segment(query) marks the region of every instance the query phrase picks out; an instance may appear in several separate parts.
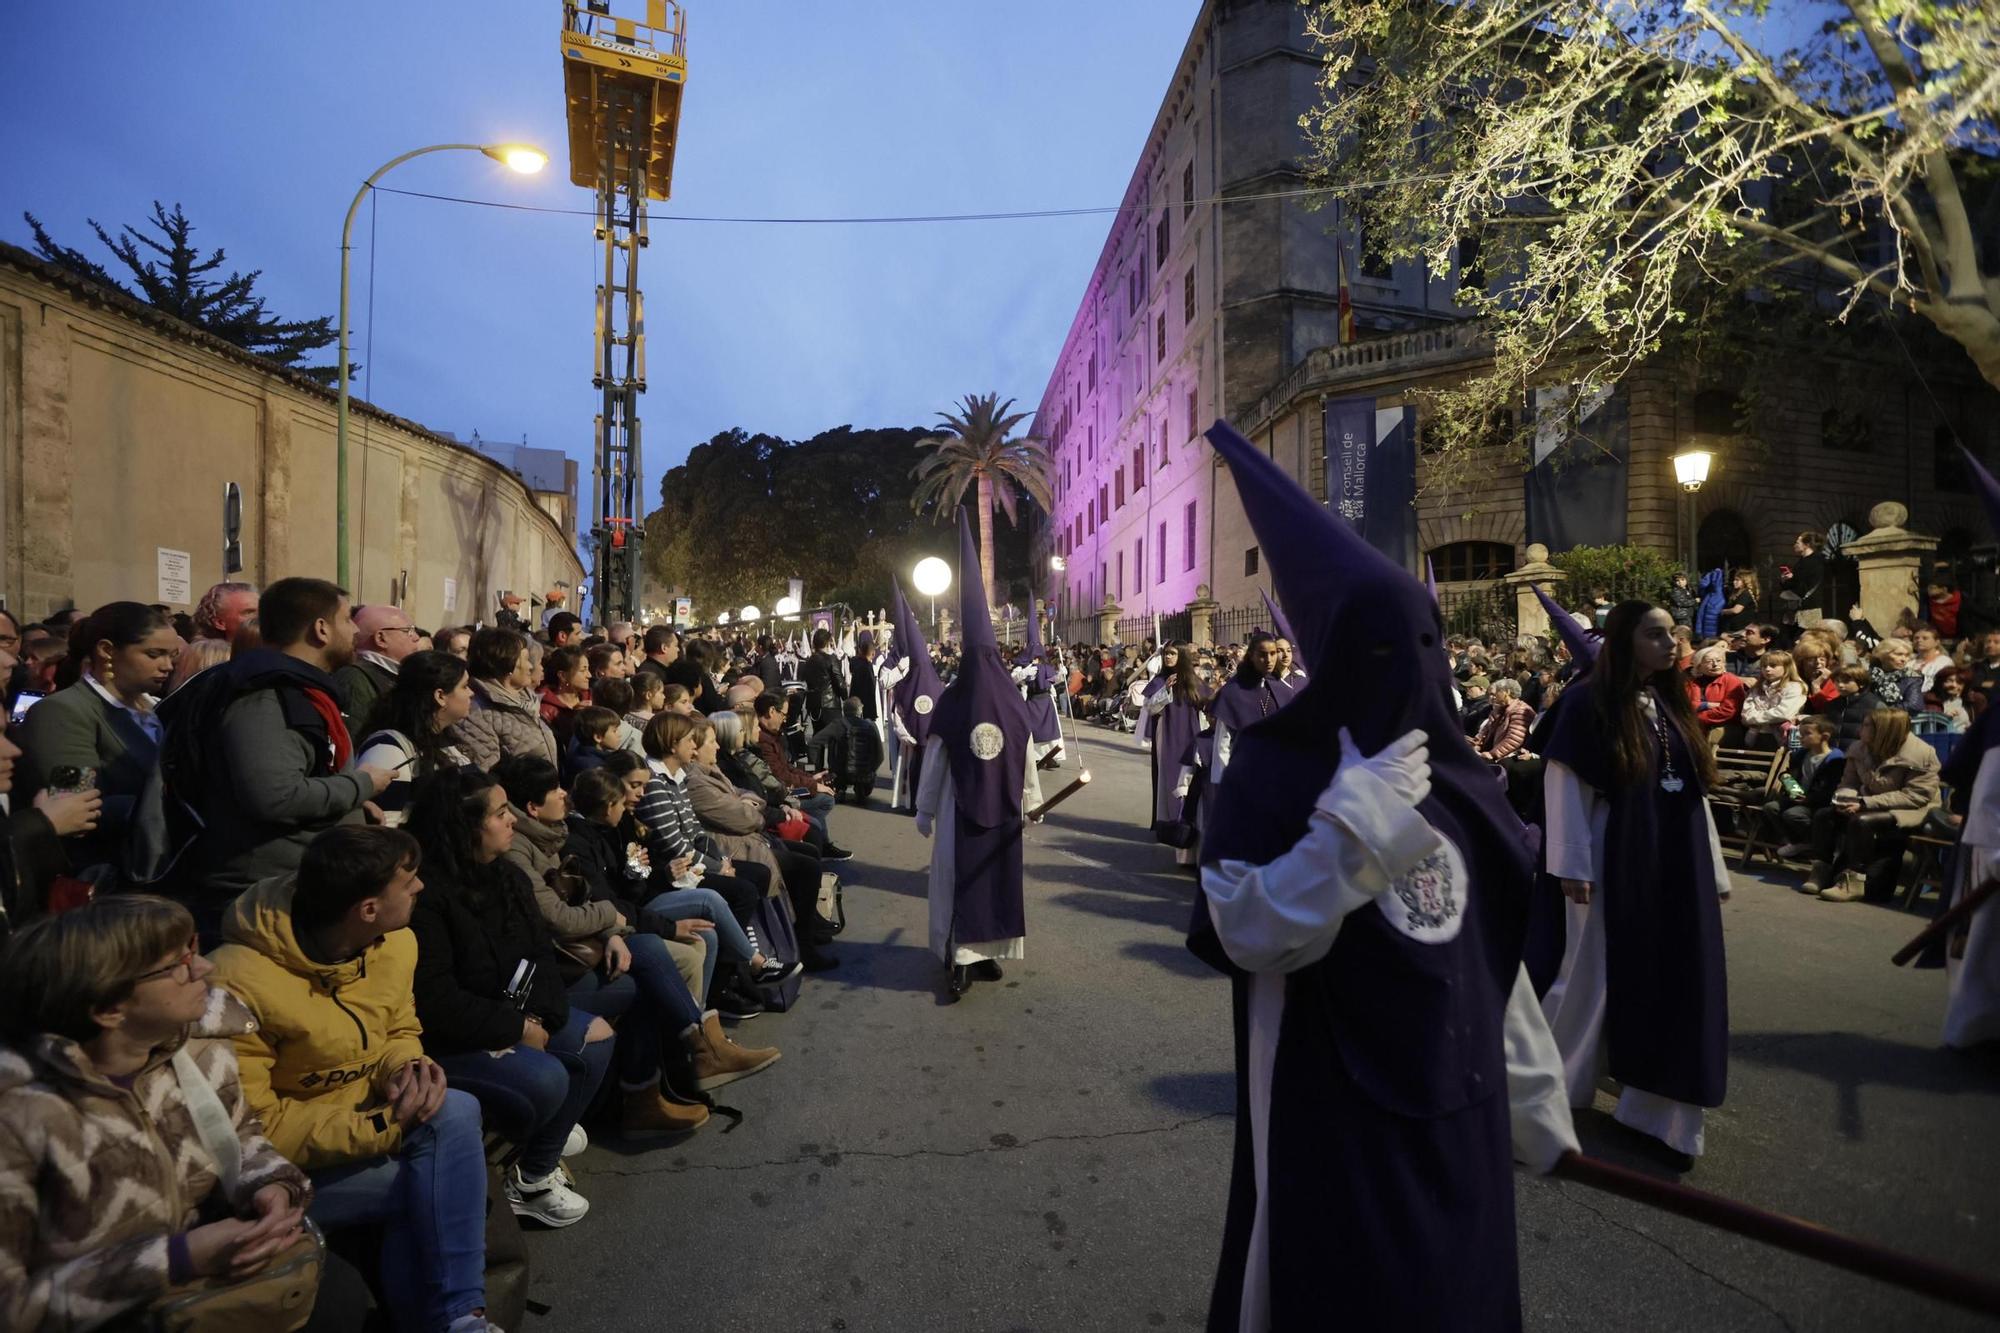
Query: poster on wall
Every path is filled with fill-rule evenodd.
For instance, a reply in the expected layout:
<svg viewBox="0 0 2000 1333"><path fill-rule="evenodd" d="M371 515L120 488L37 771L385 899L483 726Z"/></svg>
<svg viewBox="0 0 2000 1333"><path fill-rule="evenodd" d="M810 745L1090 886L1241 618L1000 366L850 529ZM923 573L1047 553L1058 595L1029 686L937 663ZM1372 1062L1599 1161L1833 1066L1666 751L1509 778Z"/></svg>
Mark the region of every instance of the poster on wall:
<svg viewBox="0 0 2000 1333"><path fill-rule="evenodd" d="M1415 492L1415 408L1399 405L1378 409L1374 397L1328 399L1325 410L1327 500L1362 538L1394 562L1414 572L1416 547Z"/></svg>
<svg viewBox="0 0 2000 1333"><path fill-rule="evenodd" d="M192 604L192 573L190 552L156 547L156 560L157 602L168 605L185 606Z"/></svg>
<svg viewBox="0 0 2000 1333"><path fill-rule="evenodd" d="M448 613L456 612L457 608L457 602L458 584L456 578L446 577L443 581L443 610Z"/></svg>

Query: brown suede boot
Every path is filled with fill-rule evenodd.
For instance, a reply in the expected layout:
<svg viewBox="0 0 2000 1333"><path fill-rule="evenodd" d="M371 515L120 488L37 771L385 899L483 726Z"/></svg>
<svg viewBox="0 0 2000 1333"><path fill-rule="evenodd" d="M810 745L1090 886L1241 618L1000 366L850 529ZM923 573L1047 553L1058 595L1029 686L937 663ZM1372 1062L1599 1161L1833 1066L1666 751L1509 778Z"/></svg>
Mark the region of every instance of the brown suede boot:
<svg viewBox="0 0 2000 1333"><path fill-rule="evenodd" d="M698 1129L708 1121L710 1114L705 1105L672 1103L662 1096L656 1086L622 1092L619 1124L622 1137L639 1138L685 1134Z"/></svg>
<svg viewBox="0 0 2000 1333"><path fill-rule="evenodd" d="M693 1066L698 1089L707 1091L760 1071L781 1057L777 1048L745 1048L734 1042L723 1030L717 1012L710 1010L704 1013L701 1027L690 1029L683 1035L693 1056Z"/></svg>

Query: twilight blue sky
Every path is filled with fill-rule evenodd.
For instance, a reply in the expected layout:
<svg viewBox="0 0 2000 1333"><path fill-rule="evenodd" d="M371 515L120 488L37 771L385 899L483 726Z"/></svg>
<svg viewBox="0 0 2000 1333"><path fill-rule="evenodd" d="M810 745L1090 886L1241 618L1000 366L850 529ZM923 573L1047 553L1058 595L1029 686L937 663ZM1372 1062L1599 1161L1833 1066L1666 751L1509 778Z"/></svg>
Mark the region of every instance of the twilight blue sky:
<svg viewBox="0 0 2000 1333"><path fill-rule="evenodd" d="M29 209L62 241L95 252L86 216L110 226L147 215L152 199L182 203L205 245L226 247L231 267L260 269L271 308L292 317L336 312L340 218L362 176L407 148L443 141L531 140L555 158L540 177L520 177L476 154L435 154L398 167L384 186L544 206L588 208L589 193L568 183L556 0L363 0L307 5L254 0L116 1L10 10L0 22L0 239L27 246ZM821 6L794 0L689 0L689 78L673 199L654 214L801 215L944 213L1117 204L1199 5L1198 0L1020 0L1004 5L901 0ZM738 425L798 439L834 425L924 424L962 393L993 389L1033 407L1112 219L1100 216L1008 222L853 226L760 226L656 221L643 260L650 390L642 400L649 509L660 473L718 430ZM589 385L595 252L588 218L507 212L384 194L377 198L372 355L368 347L369 205L358 216L353 329L374 402L436 428L565 448L587 466L595 393ZM617 13L644 18L644 0L613 0Z"/></svg>

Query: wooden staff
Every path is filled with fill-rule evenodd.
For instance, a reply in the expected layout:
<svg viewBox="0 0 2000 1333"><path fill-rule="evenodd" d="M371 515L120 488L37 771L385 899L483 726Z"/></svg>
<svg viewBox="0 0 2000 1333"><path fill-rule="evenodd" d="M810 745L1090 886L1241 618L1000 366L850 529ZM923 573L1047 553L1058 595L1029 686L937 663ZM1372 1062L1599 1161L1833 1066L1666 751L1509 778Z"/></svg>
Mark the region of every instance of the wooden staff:
<svg viewBox="0 0 2000 1333"><path fill-rule="evenodd" d="M2000 890L2000 878L1987 880L1934 919L1919 935L1892 956L1892 964L1899 966L1905 965L1927 949L1932 943L1947 936Z"/></svg>
<svg viewBox="0 0 2000 1333"><path fill-rule="evenodd" d="M1026 823L1040 823L1049 811L1075 793L1092 780L1089 770L1083 770L1077 778L1026 814Z"/></svg>
<svg viewBox="0 0 2000 1333"><path fill-rule="evenodd" d="M1551 1174L1847 1270L1989 1315L2000 1315L2000 1283L1833 1231L1800 1219L1759 1209L1721 1196L1567 1151Z"/></svg>

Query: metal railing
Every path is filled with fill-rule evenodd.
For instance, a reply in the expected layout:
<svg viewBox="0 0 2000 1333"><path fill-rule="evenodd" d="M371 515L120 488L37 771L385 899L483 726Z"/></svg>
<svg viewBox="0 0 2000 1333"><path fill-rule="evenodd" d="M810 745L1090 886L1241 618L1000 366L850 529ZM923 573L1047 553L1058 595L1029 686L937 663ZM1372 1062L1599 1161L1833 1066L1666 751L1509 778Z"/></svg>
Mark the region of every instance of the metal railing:
<svg viewBox="0 0 2000 1333"><path fill-rule="evenodd" d="M1502 582L1495 580L1484 583L1440 586L1438 590L1438 602L1446 634L1476 637L1488 644L1511 644L1518 632L1516 595Z"/></svg>

